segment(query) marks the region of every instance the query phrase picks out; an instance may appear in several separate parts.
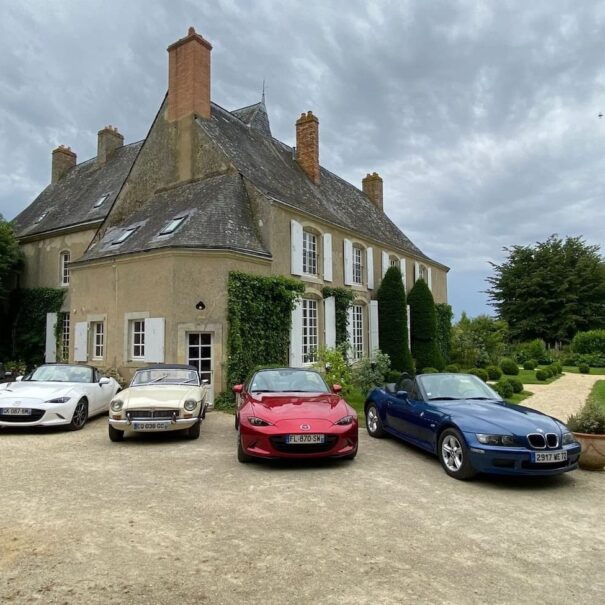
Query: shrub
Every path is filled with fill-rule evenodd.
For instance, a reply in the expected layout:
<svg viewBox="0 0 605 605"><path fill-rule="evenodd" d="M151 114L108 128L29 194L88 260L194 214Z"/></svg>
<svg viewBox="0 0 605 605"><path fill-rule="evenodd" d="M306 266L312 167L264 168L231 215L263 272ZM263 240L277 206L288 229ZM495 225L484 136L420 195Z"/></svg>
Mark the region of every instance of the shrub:
<svg viewBox="0 0 605 605"><path fill-rule="evenodd" d="M498 367L494 365L490 365L486 367L486 369L487 373L490 380L496 380L496 381L500 379L502 375L502 372L499 367Z"/></svg>
<svg viewBox="0 0 605 605"><path fill-rule="evenodd" d="M9 361L5 363L5 370L11 373L13 377L21 376L25 374L27 370L27 364L20 360L16 361Z"/></svg>
<svg viewBox="0 0 605 605"><path fill-rule="evenodd" d="M538 369L537 371L536 369L536 379L540 381L546 381L549 377L548 373L546 371L542 369Z"/></svg>
<svg viewBox="0 0 605 605"><path fill-rule="evenodd" d="M394 383L398 382L401 375L401 372L399 372L394 370L390 370L385 373L384 379L385 383Z"/></svg>
<svg viewBox="0 0 605 605"><path fill-rule="evenodd" d="M589 365L584 363L585 364L580 364L578 367L579 372L583 374L588 374L590 373L590 369Z"/></svg>
<svg viewBox="0 0 605 605"><path fill-rule="evenodd" d="M451 348L452 326L453 311L451 306L445 303L436 303L435 306L437 330L436 331L436 337L437 347L444 364L450 360Z"/></svg>
<svg viewBox="0 0 605 605"><path fill-rule="evenodd" d="M488 378L488 374L486 370L482 368L474 368L468 371L468 373L474 375L478 377L485 382L487 382Z"/></svg>
<svg viewBox="0 0 605 605"><path fill-rule="evenodd" d="M566 424L571 431L580 433L597 434L605 434L605 409L596 401L589 399L580 411L576 414L569 417Z"/></svg>
<svg viewBox="0 0 605 605"><path fill-rule="evenodd" d="M432 367L442 369L445 364L437 348L436 333L436 315L433 297L424 279L418 279L409 294L408 301L410 309L411 343L412 355L418 368Z"/></svg>
<svg viewBox="0 0 605 605"><path fill-rule="evenodd" d="M502 358L500 362L500 368L502 369L503 373L507 375L512 376L518 375L519 371L518 364L513 360L509 358Z"/></svg>
<svg viewBox="0 0 605 605"><path fill-rule="evenodd" d="M458 365L454 364L450 364L445 367L445 372L454 373L459 373L460 371Z"/></svg>
<svg viewBox="0 0 605 605"><path fill-rule="evenodd" d="M426 374L435 373L439 373L439 370L435 368L431 367L425 367L427 368L423 368L421 373Z"/></svg>
<svg viewBox="0 0 605 605"><path fill-rule="evenodd" d="M559 374L560 373L558 364L554 363L553 363L548 366L553 376L558 376Z"/></svg>
<svg viewBox="0 0 605 605"><path fill-rule="evenodd" d="M365 394L375 387L383 385L385 374L390 370L390 360L387 354L377 351L373 359L366 357L360 360L352 371L352 382L357 387Z"/></svg>
<svg viewBox="0 0 605 605"><path fill-rule="evenodd" d="M235 396L233 392L229 391L223 391L215 397L214 404L214 409L222 411L230 412L235 413Z"/></svg>
<svg viewBox="0 0 605 605"><path fill-rule="evenodd" d="M521 362L528 360L541 360L547 358L547 352L543 339L534 339L534 340L522 343L517 346L517 359Z"/></svg>
<svg viewBox="0 0 605 605"><path fill-rule="evenodd" d="M518 394L522 392L524 387L523 383L518 378L512 377L510 377L506 379L511 385L513 389L513 392Z"/></svg>
<svg viewBox="0 0 605 605"><path fill-rule="evenodd" d="M343 352L344 347L336 348L328 348L320 347L317 353L317 360L313 366L321 371L328 385L339 384L343 389L344 394L349 393L352 385L352 372L346 356Z"/></svg>
<svg viewBox="0 0 605 605"><path fill-rule="evenodd" d="M503 399L507 399L513 396L514 390L512 385L507 378L499 381L494 385L494 389Z"/></svg>
<svg viewBox="0 0 605 605"><path fill-rule="evenodd" d="M542 368L542 370L547 376L547 378L549 378L553 377L553 373L551 369L549 367L546 367Z"/></svg>
<svg viewBox="0 0 605 605"><path fill-rule="evenodd" d="M578 332L573 338L571 344L572 351L579 354L598 354L605 356L605 329L600 329L598 330L592 330L584 332Z"/></svg>
<svg viewBox="0 0 605 605"><path fill-rule="evenodd" d="M526 370L535 370L537 366L537 362L532 359L528 360L523 363L523 368Z"/></svg>

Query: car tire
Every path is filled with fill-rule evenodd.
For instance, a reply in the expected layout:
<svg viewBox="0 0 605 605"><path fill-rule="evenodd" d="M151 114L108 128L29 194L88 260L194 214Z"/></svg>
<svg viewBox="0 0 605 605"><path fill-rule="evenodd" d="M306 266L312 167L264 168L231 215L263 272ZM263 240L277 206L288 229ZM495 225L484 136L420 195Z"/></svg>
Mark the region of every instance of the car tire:
<svg viewBox="0 0 605 605"><path fill-rule="evenodd" d="M461 480L467 480L473 478L477 473L470 461L470 454L463 437L459 431L453 428L448 428L440 435L438 447L438 454L440 462L445 472L452 477Z"/></svg>
<svg viewBox="0 0 605 605"><path fill-rule="evenodd" d="M201 420L200 420L186 430L186 432L187 438L192 440L200 438Z"/></svg>
<svg viewBox="0 0 605 605"><path fill-rule="evenodd" d="M72 431L81 430L84 426L88 418L88 403L86 399L82 398L77 403L73 413L72 418L67 428Z"/></svg>
<svg viewBox="0 0 605 605"><path fill-rule="evenodd" d="M108 431L109 437L112 442L119 442L123 441L124 437L124 431L119 430L115 428L110 424L109 426L108 424Z"/></svg>
<svg viewBox="0 0 605 605"><path fill-rule="evenodd" d="M237 458L240 463L247 463L252 461L253 457L247 454L242 446L241 437L238 431L237 444Z"/></svg>
<svg viewBox="0 0 605 605"><path fill-rule="evenodd" d="M366 411L366 428L370 436L376 438L381 438L386 435L376 406L373 402L367 406Z"/></svg>

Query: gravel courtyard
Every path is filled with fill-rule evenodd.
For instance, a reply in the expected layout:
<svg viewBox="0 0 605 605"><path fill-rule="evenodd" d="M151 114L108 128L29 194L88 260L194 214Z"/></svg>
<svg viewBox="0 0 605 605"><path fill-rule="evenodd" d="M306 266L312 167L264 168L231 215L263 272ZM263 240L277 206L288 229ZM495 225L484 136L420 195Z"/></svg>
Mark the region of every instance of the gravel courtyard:
<svg viewBox="0 0 605 605"><path fill-rule="evenodd" d="M107 417L96 418L77 434L56 430L0 430L0 603L54 604L323 603L599 603L605 593L605 474L578 471L559 477L536 480L481 478L470 483L448 479L435 458L393 440L373 440L360 431L360 453L355 461L289 465L276 463L243 465L236 462L233 417L217 412L209 413L198 442L167 435L144 435L114 445L107 437Z"/></svg>

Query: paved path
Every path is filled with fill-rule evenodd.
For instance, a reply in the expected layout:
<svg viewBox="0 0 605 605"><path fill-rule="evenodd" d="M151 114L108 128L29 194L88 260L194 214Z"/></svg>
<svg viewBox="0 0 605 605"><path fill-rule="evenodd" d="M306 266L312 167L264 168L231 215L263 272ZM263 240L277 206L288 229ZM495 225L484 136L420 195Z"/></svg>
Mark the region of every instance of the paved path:
<svg viewBox="0 0 605 605"><path fill-rule="evenodd" d="M526 389L534 393L531 397L524 400L521 405L533 408L555 417L565 422L570 415L578 411L586 400L596 380L605 380L605 376L567 373L551 384L526 385Z"/></svg>

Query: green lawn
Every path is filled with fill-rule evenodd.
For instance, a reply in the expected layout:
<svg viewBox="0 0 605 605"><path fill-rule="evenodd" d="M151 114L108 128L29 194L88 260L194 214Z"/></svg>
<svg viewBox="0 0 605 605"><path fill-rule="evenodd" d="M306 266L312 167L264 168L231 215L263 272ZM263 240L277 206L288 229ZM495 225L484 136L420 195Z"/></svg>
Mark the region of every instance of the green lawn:
<svg viewBox="0 0 605 605"><path fill-rule="evenodd" d="M598 380L594 385L589 396L589 400L595 401L605 409L605 380Z"/></svg>
<svg viewBox="0 0 605 605"><path fill-rule="evenodd" d="M352 387L349 393L343 397L357 412L359 419L360 425L365 421L364 406L366 399L365 394L361 392L358 388Z"/></svg>
<svg viewBox="0 0 605 605"><path fill-rule="evenodd" d="M561 375L556 376L550 378L545 381L541 381L536 378L536 374L535 370L528 370L520 369L517 378L524 384L549 384L554 381L558 379Z"/></svg>
<svg viewBox="0 0 605 605"><path fill-rule="evenodd" d="M522 393L515 394L510 398L509 398L505 400L509 403L518 404L520 403L525 399L531 396L533 393L529 391L525 391L520 392Z"/></svg>
<svg viewBox="0 0 605 605"><path fill-rule="evenodd" d="M599 367L601 368L590 368L590 374L593 375L605 375L605 368ZM564 366L563 371L567 373L575 373L575 374L579 373L578 367L576 366Z"/></svg>

